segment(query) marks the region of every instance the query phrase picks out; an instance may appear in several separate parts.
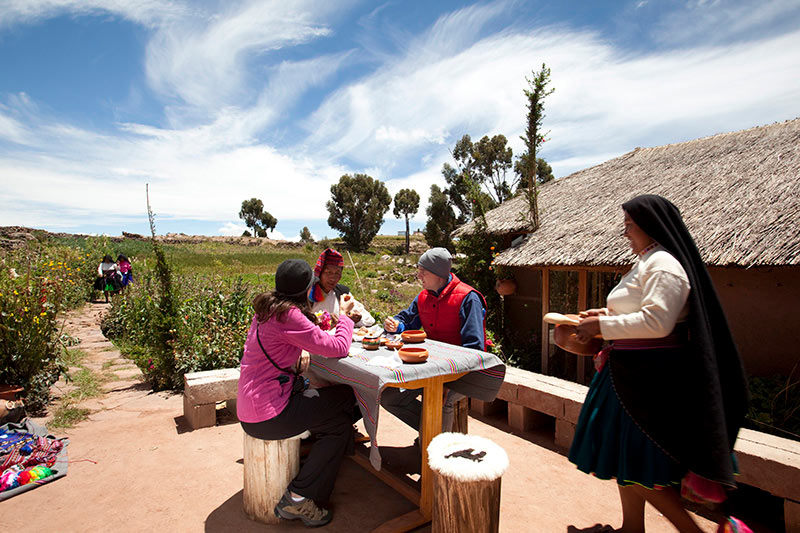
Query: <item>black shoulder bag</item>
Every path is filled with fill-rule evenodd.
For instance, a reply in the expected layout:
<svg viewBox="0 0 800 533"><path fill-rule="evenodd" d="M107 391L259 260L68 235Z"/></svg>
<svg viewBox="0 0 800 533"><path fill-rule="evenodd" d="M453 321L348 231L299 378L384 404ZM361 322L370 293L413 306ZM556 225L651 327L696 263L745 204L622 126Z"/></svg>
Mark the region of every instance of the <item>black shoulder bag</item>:
<svg viewBox="0 0 800 533"><path fill-rule="evenodd" d="M276 364L264 348L261 342L257 326L256 330L258 343L263 352L271 364L282 373L277 379L281 385L287 383L291 378L293 381L291 394L301 393L309 387L309 380L300 374L289 369L283 368Z"/></svg>

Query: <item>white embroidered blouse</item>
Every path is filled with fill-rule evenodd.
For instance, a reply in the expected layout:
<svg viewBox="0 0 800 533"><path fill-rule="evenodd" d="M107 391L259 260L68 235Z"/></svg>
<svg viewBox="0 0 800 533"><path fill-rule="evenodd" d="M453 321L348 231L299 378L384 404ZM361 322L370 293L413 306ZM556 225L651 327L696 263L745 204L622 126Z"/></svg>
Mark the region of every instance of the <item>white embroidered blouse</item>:
<svg viewBox="0 0 800 533"><path fill-rule="evenodd" d="M689 313L688 298L691 287L685 271L679 262L661 246L658 245L638 258L631 269L608 295L607 306L604 310L607 316L599 316L600 329L603 337L608 340L636 338L640 339L665 337L672 332L676 324L685 320Z"/></svg>

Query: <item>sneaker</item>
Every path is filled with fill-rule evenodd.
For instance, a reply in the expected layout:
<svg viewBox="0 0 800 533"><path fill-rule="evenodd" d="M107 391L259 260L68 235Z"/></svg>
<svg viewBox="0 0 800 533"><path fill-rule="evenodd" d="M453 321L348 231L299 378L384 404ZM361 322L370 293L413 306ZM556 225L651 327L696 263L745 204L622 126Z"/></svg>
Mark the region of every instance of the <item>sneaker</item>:
<svg viewBox="0 0 800 533"><path fill-rule="evenodd" d="M299 502L295 502L292 498L290 493L287 489L274 510L275 515L286 520L295 520L300 519L308 527L318 527L328 524L332 519L332 512L328 510L318 507L311 499L305 498Z"/></svg>

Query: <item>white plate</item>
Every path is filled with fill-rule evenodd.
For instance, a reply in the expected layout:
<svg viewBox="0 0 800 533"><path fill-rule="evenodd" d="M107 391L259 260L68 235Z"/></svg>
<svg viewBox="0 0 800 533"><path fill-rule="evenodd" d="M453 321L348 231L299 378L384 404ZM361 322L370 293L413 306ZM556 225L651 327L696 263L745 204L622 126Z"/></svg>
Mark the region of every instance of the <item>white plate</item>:
<svg viewBox="0 0 800 533"><path fill-rule="evenodd" d="M380 325L376 324L366 329L368 330L367 335L358 335L354 332L352 338L354 342L360 342L364 337L369 336L376 336L380 335L383 329Z"/></svg>

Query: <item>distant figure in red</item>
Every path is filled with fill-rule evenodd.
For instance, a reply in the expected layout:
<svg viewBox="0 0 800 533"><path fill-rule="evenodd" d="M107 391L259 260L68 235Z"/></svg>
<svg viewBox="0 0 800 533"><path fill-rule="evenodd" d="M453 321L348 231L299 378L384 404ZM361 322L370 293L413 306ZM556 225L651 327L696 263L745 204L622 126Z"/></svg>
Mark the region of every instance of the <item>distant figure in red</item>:
<svg viewBox="0 0 800 533"><path fill-rule="evenodd" d="M118 269L121 275L120 285L124 289L129 283L133 282L132 268L129 260L124 254L119 254L117 259L117 263Z"/></svg>

